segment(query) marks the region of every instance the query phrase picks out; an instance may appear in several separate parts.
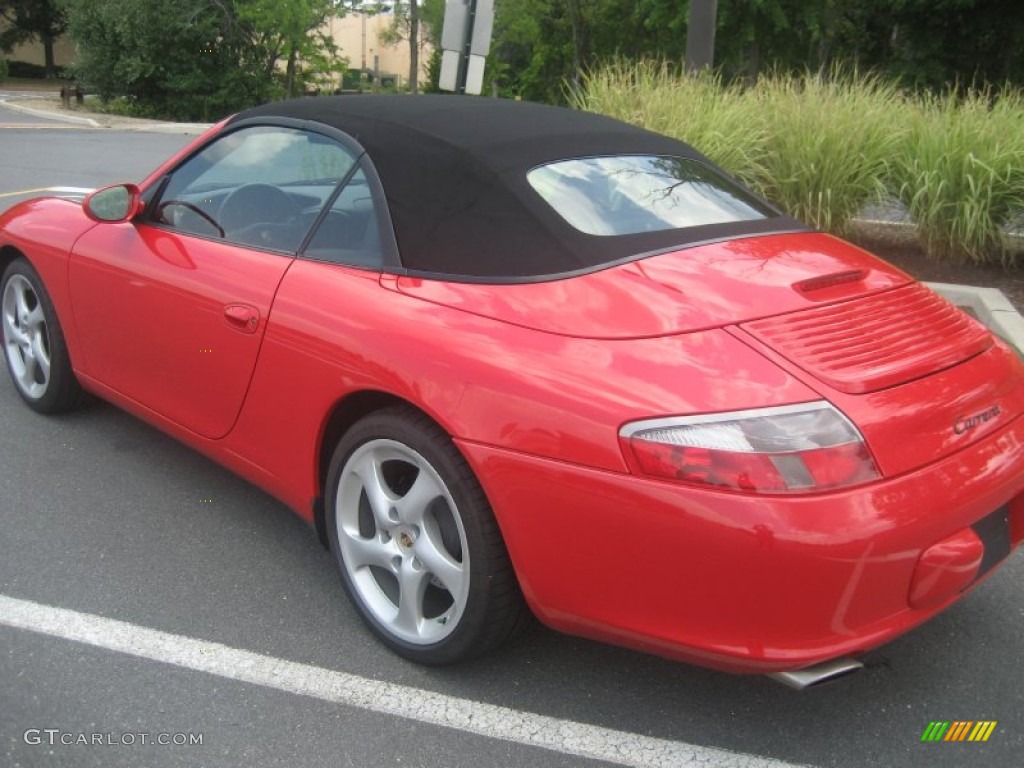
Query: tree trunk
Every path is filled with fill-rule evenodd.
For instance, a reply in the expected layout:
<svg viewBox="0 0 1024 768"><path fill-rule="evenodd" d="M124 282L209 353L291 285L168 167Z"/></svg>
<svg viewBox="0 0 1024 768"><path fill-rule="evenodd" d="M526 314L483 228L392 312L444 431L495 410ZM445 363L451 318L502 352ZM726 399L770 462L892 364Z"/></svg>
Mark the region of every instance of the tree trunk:
<svg viewBox="0 0 1024 768"><path fill-rule="evenodd" d="M714 56L718 14L718 0L691 0L688 12L685 45L685 69L689 74L705 69L714 69ZM755 16L755 32L757 27Z"/></svg>
<svg viewBox="0 0 1024 768"><path fill-rule="evenodd" d="M1008 27L1003 29L1000 39L1002 52L1001 63L1000 79L1004 82L1012 80L1018 55L1018 47L1015 42L1012 28Z"/></svg>
<svg viewBox="0 0 1024 768"><path fill-rule="evenodd" d="M274 75L278 61L282 54L282 49L285 44L283 40L279 40L272 48L270 43L266 42L264 47L266 48L265 59L264 74L267 79L271 79Z"/></svg>
<svg viewBox="0 0 1024 768"><path fill-rule="evenodd" d="M286 71L286 93L289 99L294 96L294 89L296 73L297 55L297 46L292 45L289 54Z"/></svg>
<svg viewBox="0 0 1024 768"><path fill-rule="evenodd" d="M408 38L410 54L409 85L410 93L418 93L419 63L419 0L410 0L409 5L409 33Z"/></svg>
<svg viewBox="0 0 1024 768"><path fill-rule="evenodd" d="M755 36L751 46L747 64L746 80L748 87L752 88L756 86L759 78L761 62L761 46L755 30Z"/></svg>
<svg viewBox="0 0 1024 768"><path fill-rule="evenodd" d="M588 56L587 45L587 31L580 4L580 0L568 0L567 5L572 30L573 46L573 73L572 78L574 86L579 86L582 78L582 72Z"/></svg>
<svg viewBox="0 0 1024 768"><path fill-rule="evenodd" d="M45 34L40 36L44 47L45 63L45 79L54 79L56 76L56 72L54 50L54 36Z"/></svg>

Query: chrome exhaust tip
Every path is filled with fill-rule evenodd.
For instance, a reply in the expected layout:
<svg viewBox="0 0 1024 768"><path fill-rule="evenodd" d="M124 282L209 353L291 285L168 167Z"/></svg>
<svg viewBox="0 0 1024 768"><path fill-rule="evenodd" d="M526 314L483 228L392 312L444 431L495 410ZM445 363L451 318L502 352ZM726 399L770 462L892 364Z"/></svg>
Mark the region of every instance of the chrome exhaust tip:
<svg viewBox="0 0 1024 768"><path fill-rule="evenodd" d="M801 690L840 678L858 671L864 667L863 663L851 658L842 658L825 662L798 670L770 673L768 677L797 690Z"/></svg>

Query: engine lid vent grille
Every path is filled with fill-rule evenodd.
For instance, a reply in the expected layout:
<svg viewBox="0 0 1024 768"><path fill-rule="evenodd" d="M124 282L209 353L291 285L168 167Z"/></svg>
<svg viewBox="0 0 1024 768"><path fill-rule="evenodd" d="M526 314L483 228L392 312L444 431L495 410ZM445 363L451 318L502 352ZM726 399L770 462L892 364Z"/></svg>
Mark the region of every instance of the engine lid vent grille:
<svg viewBox="0 0 1024 768"><path fill-rule="evenodd" d="M912 284L863 298L745 323L741 328L833 388L846 393L859 394L876 391L901 384L957 364L982 352L992 344L991 335L982 325L921 284Z"/></svg>

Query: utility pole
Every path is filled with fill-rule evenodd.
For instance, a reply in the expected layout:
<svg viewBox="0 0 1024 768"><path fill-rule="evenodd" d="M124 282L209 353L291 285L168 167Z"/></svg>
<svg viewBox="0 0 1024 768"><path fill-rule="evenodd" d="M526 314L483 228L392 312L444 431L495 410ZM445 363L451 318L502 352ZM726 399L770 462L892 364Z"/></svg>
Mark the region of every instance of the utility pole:
<svg viewBox="0 0 1024 768"><path fill-rule="evenodd" d="M714 46L717 21L717 0L691 0L688 21L685 64L687 72L694 72L704 69L710 69L714 67Z"/></svg>

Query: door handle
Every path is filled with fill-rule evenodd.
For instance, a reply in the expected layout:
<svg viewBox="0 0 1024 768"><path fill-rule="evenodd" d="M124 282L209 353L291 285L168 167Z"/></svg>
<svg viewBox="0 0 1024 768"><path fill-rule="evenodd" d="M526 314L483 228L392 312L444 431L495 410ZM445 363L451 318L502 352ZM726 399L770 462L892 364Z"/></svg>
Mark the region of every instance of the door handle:
<svg viewBox="0 0 1024 768"><path fill-rule="evenodd" d="M259 326L260 314L257 308L243 304L231 304L224 307L224 316L228 324L233 328L246 333L255 333Z"/></svg>

